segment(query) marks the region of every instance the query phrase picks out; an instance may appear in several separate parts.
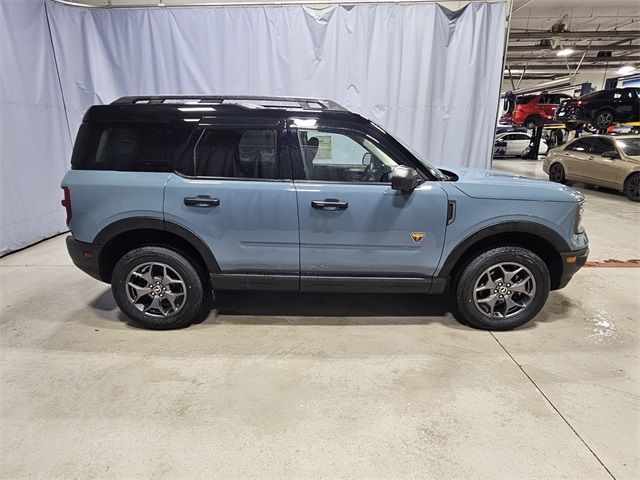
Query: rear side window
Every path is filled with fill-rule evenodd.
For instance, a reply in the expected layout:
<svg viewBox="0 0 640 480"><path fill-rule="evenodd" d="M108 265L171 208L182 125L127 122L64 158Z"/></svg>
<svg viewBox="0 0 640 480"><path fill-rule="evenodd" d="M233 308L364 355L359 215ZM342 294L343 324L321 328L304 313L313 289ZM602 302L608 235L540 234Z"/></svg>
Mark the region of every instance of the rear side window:
<svg viewBox="0 0 640 480"><path fill-rule="evenodd" d="M190 176L206 177L272 179L278 178L278 157L277 131L272 129L218 128L213 128L199 131L197 140L193 149L183 156L177 171Z"/></svg>
<svg viewBox="0 0 640 480"><path fill-rule="evenodd" d="M578 139L573 142L566 147L566 150L576 151L588 153L590 149L590 146L582 139Z"/></svg>
<svg viewBox="0 0 640 480"><path fill-rule="evenodd" d="M516 98L516 104L527 104L531 102L537 96L533 95L529 95L531 96L521 96Z"/></svg>
<svg viewBox="0 0 640 480"><path fill-rule="evenodd" d="M180 121L169 123L110 122L84 123L79 131L72 160L72 169L130 171L173 172L176 164L183 153L194 125L187 122Z"/></svg>

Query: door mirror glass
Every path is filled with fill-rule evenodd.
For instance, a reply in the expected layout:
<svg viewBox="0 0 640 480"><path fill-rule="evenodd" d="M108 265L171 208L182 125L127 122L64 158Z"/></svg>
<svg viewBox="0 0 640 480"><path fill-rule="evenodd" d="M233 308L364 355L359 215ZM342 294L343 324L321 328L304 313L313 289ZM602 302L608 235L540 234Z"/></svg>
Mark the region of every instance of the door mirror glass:
<svg viewBox="0 0 640 480"><path fill-rule="evenodd" d="M407 192L414 190L418 186L419 178L417 171L410 167L400 165L394 168L391 178L391 183L392 189Z"/></svg>
<svg viewBox="0 0 640 480"><path fill-rule="evenodd" d="M602 158L603 157L614 159L619 158L618 152L613 150L609 150L611 151L606 151L601 154Z"/></svg>

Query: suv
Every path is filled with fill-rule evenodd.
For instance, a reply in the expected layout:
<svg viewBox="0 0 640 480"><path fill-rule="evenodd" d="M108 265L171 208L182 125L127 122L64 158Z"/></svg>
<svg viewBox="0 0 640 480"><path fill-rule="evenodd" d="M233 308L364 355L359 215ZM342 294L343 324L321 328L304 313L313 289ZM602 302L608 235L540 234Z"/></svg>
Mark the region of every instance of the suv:
<svg viewBox="0 0 640 480"><path fill-rule="evenodd" d="M501 121L519 125L523 125L530 129L549 123L553 123L556 110L561 101L572 98L568 95L543 93L543 94L520 96L516 98L514 111L501 117Z"/></svg>
<svg viewBox="0 0 640 480"><path fill-rule="evenodd" d="M605 129L616 122L640 122L640 88L634 88L628 87L594 92L583 96L578 99L571 99L563 101L558 108L555 115L555 120L572 128L579 123L591 124L595 129Z"/></svg>
<svg viewBox="0 0 640 480"><path fill-rule="evenodd" d="M135 324L158 329L187 326L209 311L213 290L278 290L441 294L452 289L463 318L474 327L501 330L517 327L532 319L542 308L550 290L562 289L587 259L588 239L580 225L583 197L569 187L490 171L460 168L436 169L374 123L328 100L266 97L124 97L109 105L91 107L83 118L73 150L72 167L62 181L69 228L68 251L75 264L90 275L111 285L117 305Z"/></svg>

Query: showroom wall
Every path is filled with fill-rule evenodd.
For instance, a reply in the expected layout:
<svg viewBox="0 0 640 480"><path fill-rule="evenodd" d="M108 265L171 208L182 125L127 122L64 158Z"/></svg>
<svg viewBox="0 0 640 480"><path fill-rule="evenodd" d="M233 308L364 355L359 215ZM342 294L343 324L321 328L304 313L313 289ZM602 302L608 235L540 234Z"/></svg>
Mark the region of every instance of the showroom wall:
<svg viewBox="0 0 640 480"><path fill-rule="evenodd" d="M313 96L331 98L379 123L436 164L489 167L501 77L505 19L504 2L475 2L454 13L433 3L401 4L382 3L330 7L319 11L301 5L285 6L88 9L47 1L45 16L38 10L41 28L37 35L49 35L44 23L48 14L53 50L50 44L45 64L58 67L45 81L46 89L63 96L69 125L60 125L59 108L54 119L48 117L44 136L31 136L22 122L14 127L15 145L27 140L35 144L32 148L48 151L47 157L29 153L34 170L51 161L57 168L42 179L42 188L32 192L28 182L13 187L34 196L34 208L28 209L16 196L3 193L3 223L33 216L48 218L53 228L34 232L25 226L29 223L9 224L7 237L3 234L0 251L5 252L65 229L59 202L59 182L69 158L68 136L75 133L85 110L92 104L108 103L123 95L148 94L245 94ZM14 148L8 155L2 142L3 170L10 175L14 166L24 162L27 152ZM26 55L39 37L22 33L9 41L22 43ZM27 0L25 10L43 6L39 0ZM26 83L26 94L38 86ZM13 216L5 217L5 201ZM39 70L32 66L24 66L25 71ZM24 7L10 0L19 11ZM58 75L62 91L57 90Z"/></svg>

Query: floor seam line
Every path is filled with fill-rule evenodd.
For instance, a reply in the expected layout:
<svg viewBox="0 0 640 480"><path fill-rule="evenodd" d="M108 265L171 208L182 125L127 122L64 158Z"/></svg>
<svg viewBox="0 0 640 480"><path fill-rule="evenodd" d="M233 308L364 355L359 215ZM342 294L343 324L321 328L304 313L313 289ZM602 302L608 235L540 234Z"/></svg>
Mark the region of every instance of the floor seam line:
<svg viewBox="0 0 640 480"><path fill-rule="evenodd" d="M498 339L493 332L489 332L490 334L498 344L526 377L547 402L583 444L606 471L612 479L616 480L616 478L607 467L594 451L580 435L563 414L559 410L519 363L517 362L513 356Z"/></svg>

